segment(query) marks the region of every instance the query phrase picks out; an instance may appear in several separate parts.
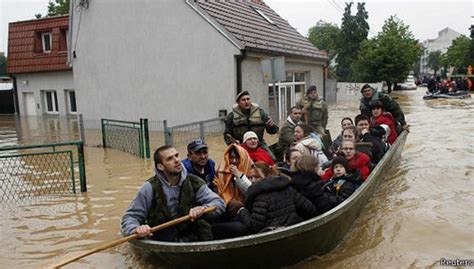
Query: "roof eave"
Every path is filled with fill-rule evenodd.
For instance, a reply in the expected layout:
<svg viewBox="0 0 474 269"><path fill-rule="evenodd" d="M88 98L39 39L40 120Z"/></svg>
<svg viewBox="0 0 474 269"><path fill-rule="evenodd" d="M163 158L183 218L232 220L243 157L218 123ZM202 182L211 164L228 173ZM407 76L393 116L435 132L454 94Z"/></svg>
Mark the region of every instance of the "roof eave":
<svg viewBox="0 0 474 269"><path fill-rule="evenodd" d="M263 53L272 55L277 56L285 56L302 59L307 60L311 60L321 62L325 62L325 63L329 61L329 58L325 57L321 57L305 55L292 53L276 51L261 49L250 47L246 47L245 50L255 52Z"/></svg>
<svg viewBox="0 0 474 269"><path fill-rule="evenodd" d="M186 4L188 4L196 13L202 17L214 28L227 39L230 43L234 45L237 49L242 50L244 49L244 45L237 39L235 38L233 34L229 32L211 16L204 10L192 0L185 0Z"/></svg>

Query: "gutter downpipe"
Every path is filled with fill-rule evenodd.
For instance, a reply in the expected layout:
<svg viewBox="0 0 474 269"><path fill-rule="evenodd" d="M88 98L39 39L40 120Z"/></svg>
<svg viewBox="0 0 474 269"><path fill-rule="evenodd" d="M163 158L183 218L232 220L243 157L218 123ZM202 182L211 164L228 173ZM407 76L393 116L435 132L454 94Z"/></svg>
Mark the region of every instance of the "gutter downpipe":
<svg viewBox="0 0 474 269"><path fill-rule="evenodd" d="M68 67L72 67L72 49L73 39L72 41L73 35L73 24L74 4L75 0L71 0L69 4L69 21L68 32L69 44L67 44L68 48L67 59L67 64L70 66Z"/></svg>
<svg viewBox="0 0 474 269"><path fill-rule="evenodd" d="M244 59L245 59L247 55L246 50L241 50L241 54L240 55L236 55L234 56L236 60L236 95L241 92L242 92L242 63Z"/></svg>
<svg viewBox="0 0 474 269"><path fill-rule="evenodd" d="M17 85L17 81L15 76L11 75L11 76L13 80L13 91L14 105L15 115L20 115L19 105L18 96Z"/></svg>
<svg viewBox="0 0 474 269"><path fill-rule="evenodd" d="M327 101L326 92L326 83L328 67L328 63L327 63L323 65L323 97L324 101Z"/></svg>

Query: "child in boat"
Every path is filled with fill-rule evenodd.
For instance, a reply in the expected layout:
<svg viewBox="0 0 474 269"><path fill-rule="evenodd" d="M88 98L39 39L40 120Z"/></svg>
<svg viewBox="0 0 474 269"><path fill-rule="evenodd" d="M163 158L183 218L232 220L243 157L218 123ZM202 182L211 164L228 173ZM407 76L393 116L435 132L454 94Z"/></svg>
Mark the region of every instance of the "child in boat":
<svg viewBox="0 0 474 269"><path fill-rule="evenodd" d="M257 163L256 166L259 171L265 177L250 186L246 195L245 206L238 209L237 214L241 222L252 232L259 232L264 230L287 226L298 223L303 220L317 215L318 211L312 203L291 187L289 178L285 176L280 176L277 170L264 163Z"/></svg>
<svg viewBox="0 0 474 269"><path fill-rule="evenodd" d="M291 185L302 195L310 201L317 209L319 213L323 213L331 209L328 199L324 196L323 187L324 183L318 174L320 167L318 160L315 156L309 155L303 155L296 160L294 168L294 173L292 173L292 180Z"/></svg>
<svg viewBox="0 0 474 269"><path fill-rule="evenodd" d="M362 183L359 176L357 170L355 174L348 173L349 167L349 162L343 157L339 156L334 158L332 162L333 177L324 185L324 192L328 194L327 198L331 208L335 207L341 203L349 197L360 185Z"/></svg>
<svg viewBox="0 0 474 269"><path fill-rule="evenodd" d="M381 101L376 101L372 103L371 104L371 113L372 111L371 127L373 127L381 125L381 124L385 124L389 126L391 130L390 134L387 139L387 140L389 144L393 144L396 140L397 138L397 134L395 126L395 120L391 113L390 112L386 112L384 111L384 107Z"/></svg>
<svg viewBox="0 0 474 269"><path fill-rule="evenodd" d="M243 193L245 184L248 187L247 175L250 175L253 163L245 149L234 143L228 146L224 152L224 156L217 169L216 173L216 177L213 182L216 186L217 193L223 198L226 205L231 200L244 201L244 197ZM239 177L235 177L237 173Z"/></svg>
<svg viewBox="0 0 474 269"><path fill-rule="evenodd" d="M370 173L370 158L365 154L361 152L356 151L354 142L350 140L343 140L341 147L342 152L344 156L348 162L349 166L348 167L348 172L353 173L358 172L362 180L365 181L368 177ZM333 169L329 168L324 171L324 173L321 177L323 181L327 181L333 177Z"/></svg>

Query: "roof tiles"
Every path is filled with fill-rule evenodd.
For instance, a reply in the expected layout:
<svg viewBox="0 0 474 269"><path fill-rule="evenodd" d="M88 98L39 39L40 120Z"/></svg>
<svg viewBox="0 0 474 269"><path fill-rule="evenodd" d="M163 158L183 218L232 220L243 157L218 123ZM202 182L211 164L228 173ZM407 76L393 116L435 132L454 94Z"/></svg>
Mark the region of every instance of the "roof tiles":
<svg viewBox="0 0 474 269"><path fill-rule="evenodd" d="M247 49L300 56L327 60L327 53L316 48L294 28L261 0L241 1L235 0L219 1L215 0L213 1L197 0L196 3L215 20L221 25L230 33ZM265 18L256 12L254 8L258 9L266 15L274 24L269 23Z"/></svg>

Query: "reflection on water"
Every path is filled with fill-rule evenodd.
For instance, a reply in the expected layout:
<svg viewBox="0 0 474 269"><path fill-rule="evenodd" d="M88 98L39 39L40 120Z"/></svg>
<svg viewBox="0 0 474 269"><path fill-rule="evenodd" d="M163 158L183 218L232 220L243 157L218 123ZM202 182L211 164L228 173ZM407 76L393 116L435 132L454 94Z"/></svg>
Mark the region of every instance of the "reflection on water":
<svg viewBox="0 0 474 269"><path fill-rule="evenodd" d="M403 268L436 267L439 258L473 258L474 254L474 188L473 180L474 166L473 134L474 128L474 100L442 100L422 101L423 90L409 92L396 93L398 100L402 105L411 128L401 159L393 168L340 245L329 254L306 261L295 267L300 268L337 268L346 267L363 268L398 267ZM152 173L152 162L116 150L91 147L86 147L86 164L89 192L85 194L56 196L22 205L0 206L2 232L0 238L5 245L0 252L0 262L3 268L17 267L34 268L50 265L118 238L120 217L140 186ZM128 245L124 245L98 253L72 264L66 268L82 268L86 267L111 268L146 267L144 259L133 253ZM0 146L20 144L30 141L41 142L44 137L21 127L19 136L14 117L0 117ZM340 119L345 116L355 117L359 104L345 104L330 107L330 129L334 138L340 130ZM207 140L211 147L210 155L218 161L225 147L220 136L215 136ZM32 122L40 131L52 130L50 136L62 138L61 132L53 131L63 127L60 123L44 123L37 120ZM271 142L275 141L275 136L266 138ZM180 151L182 157L185 152L183 147Z"/></svg>

